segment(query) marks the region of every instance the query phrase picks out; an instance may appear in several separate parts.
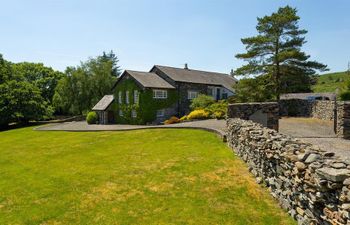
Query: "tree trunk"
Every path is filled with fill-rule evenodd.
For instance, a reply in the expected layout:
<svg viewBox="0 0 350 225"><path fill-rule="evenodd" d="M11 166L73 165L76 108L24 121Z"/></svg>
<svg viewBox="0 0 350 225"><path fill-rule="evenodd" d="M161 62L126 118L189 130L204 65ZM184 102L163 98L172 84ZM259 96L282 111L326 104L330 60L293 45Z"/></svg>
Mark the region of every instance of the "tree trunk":
<svg viewBox="0 0 350 225"><path fill-rule="evenodd" d="M276 100L279 101L280 99L280 66L278 57L279 51L279 37L277 37L275 49L275 84Z"/></svg>

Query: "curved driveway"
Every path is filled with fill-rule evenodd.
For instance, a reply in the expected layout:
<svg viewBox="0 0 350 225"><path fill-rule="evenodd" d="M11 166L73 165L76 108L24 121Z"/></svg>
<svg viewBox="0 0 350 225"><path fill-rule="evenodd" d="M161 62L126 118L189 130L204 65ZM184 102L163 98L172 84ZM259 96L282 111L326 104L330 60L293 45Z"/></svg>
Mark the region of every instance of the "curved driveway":
<svg viewBox="0 0 350 225"><path fill-rule="evenodd" d="M135 130L144 129L175 128L179 128L200 129L205 130L213 132L217 134L225 141L226 137L226 121L222 120L210 119L211 120L206 120L187 122L174 124L164 125L125 125L121 124L99 125L89 125L84 121L72 122L58 123L45 125L35 128L35 130L44 131L120 131Z"/></svg>

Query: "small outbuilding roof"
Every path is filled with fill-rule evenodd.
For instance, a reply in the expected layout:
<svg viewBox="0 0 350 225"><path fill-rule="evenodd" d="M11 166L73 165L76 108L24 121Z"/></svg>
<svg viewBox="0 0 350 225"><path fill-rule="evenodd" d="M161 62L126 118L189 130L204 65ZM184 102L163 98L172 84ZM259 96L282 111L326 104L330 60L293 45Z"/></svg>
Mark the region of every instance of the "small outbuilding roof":
<svg viewBox="0 0 350 225"><path fill-rule="evenodd" d="M227 74L215 72L212 72L196 70L185 68L185 69L166 66L155 65L151 70L152 72L154 68L158 68L160 70L172 79L172 80L180 82L197 83L201 84L216 85L222 86L231 91L234 92L233 86L237 81L237 80Z"/></svg>
<svg viewBox="0 0 350 225"><path fill-rule="evenodd" d="M114 100L114 96L112 95L106 95L91 109L97 111L102 111L106 110L109 106Z"/></svg>
<svg viewBox="0 0 350 225"><path fill-rule="evenodd" d="M127 70L124 72L128 74L132 77L140 84L144 87L149 88L158 88L171 89L175 89L175 87L170 84L166 81L156 74L151 72L143 72L137 71Z"/></svg>

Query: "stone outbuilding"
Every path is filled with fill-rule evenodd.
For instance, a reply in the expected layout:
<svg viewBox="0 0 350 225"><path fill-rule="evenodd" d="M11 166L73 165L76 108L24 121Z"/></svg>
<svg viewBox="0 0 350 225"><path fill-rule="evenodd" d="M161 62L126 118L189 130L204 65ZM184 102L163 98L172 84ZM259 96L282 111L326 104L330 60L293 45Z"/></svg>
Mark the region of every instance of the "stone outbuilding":
<svg viewBox="0 0 350 225"><path fill-rule="evenodd" d="M111 106L114 101L114 96L112 95L106 95L91 109L94 111L98 114L99 122L100 124L104 124L113 123L115 122L114 118L114 114L113 110Z"/></svg>

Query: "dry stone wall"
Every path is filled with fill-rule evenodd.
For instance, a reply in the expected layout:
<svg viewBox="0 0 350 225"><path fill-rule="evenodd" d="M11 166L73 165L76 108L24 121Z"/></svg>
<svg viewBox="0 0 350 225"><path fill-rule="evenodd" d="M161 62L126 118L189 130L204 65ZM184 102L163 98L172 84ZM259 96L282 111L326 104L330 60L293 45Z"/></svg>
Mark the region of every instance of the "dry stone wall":
<svg viewBox="0 0 350 225"><path fill-rule="evenodd" d="M325 120L333 120L335 114L334 110L336 109L336 105L335 101L324 100L320 100L312 101L300 99L284 99L279 101L280 110L280 114L281 116L304 117L311 117L320 119Z"/></svg>
<svg viewBox="0 0 350 225"><path fill-rule="evenodd" d="M227 138L228 144L234 151L239 156L248 164L250 170L256 177L257 182L265 184L284 209L288 211L291 216L297 220L299 224L350 224L350 161L335 158L333 153L323 151L313 145L299 141L253 122L236 118L227 119Z"/></svg>
<svg viewBox="0 0 350 225"><path fill-rule="evenodd" d="M231 104L228 106L228 110L227 114L228 118L238 118L247 120L251 120L257 123L259 123L266 127L273 129L278 130L279 126L278 127L279 113L279 107L278 103L274 102L265 102L263 103L241 103Z"/></svg>

